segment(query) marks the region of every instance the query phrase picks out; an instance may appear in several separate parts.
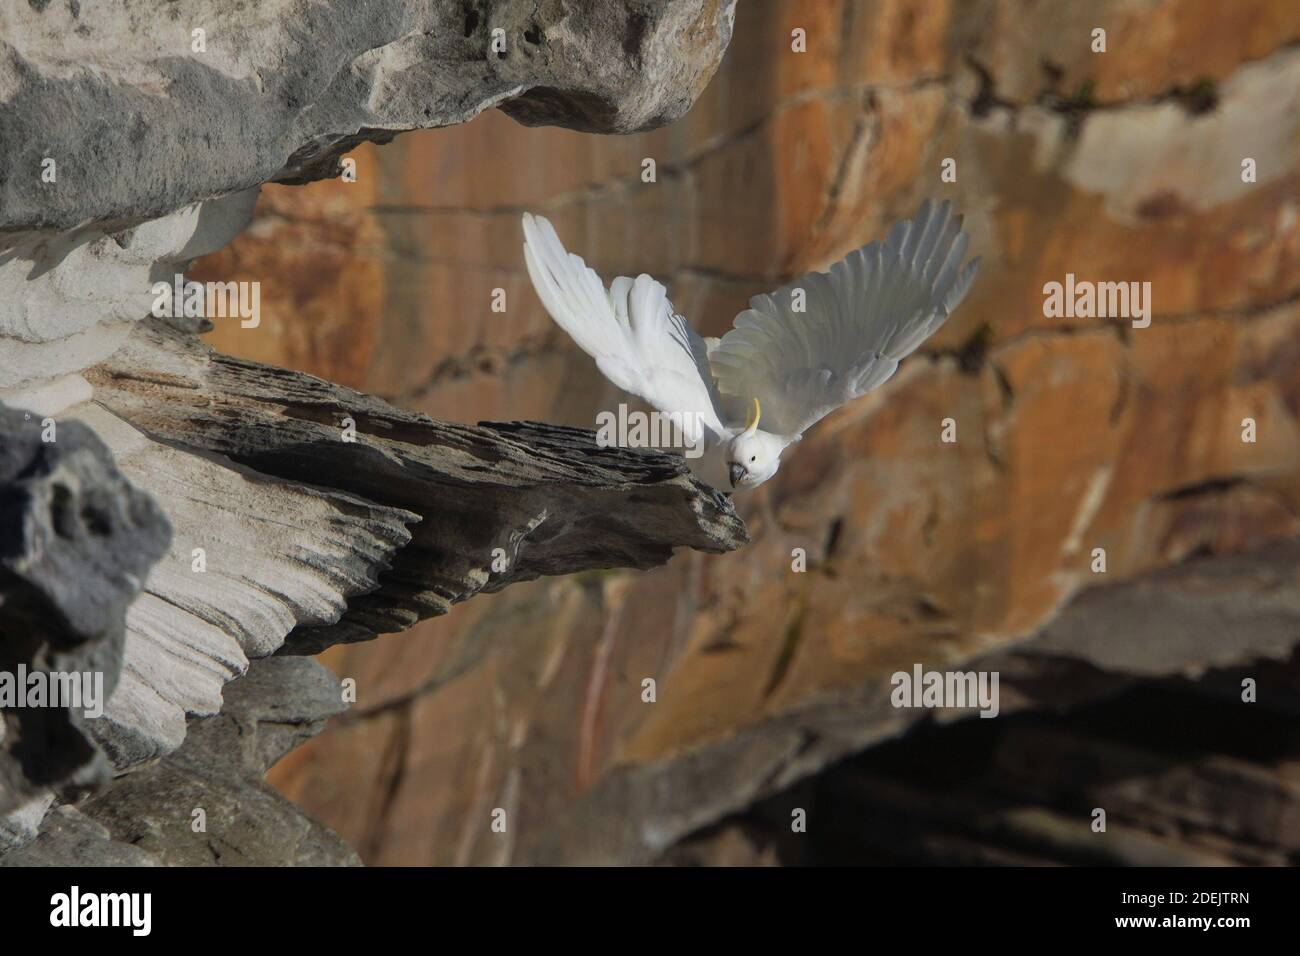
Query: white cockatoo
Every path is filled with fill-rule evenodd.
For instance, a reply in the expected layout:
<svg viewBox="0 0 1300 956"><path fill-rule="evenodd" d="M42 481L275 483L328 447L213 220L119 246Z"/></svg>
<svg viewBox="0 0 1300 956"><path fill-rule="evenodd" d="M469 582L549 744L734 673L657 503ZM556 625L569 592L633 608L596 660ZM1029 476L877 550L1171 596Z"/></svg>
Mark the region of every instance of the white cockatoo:
<svg viewBox="0 0 1300 956"><path fill-rule="evenodd" d="M773 293L756 295L722 338L703 340L673 307L662 284L647 275L615 278L608 289L581 257L566 252L549 220L526 213L523 217L527 271L546 310L614 383L682 423L686 441L704 449L690 464L697 476L721 491L753 489L776 474L782 451L825 415L890 379L901 361L942 325L970 289L980 259L961 266L969 241L948 201L936 206L926 200L913 219L896 223L883 242L873 241L849 254L826 273L813 272Z"/></svg>

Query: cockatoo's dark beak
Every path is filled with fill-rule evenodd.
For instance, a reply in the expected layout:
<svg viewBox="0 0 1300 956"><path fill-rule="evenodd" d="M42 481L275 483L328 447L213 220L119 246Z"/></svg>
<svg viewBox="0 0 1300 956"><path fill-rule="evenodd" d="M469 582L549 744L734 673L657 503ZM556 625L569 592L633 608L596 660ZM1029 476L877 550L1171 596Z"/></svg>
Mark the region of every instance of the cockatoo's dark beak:
<svg viewBox="0 0 1300 956"><path fill-rule="evenodd" d="M737 463L731 463L729 466L729 476L731 485L734 489L737 483L745 474L745 470L743 466Z"/></svg>

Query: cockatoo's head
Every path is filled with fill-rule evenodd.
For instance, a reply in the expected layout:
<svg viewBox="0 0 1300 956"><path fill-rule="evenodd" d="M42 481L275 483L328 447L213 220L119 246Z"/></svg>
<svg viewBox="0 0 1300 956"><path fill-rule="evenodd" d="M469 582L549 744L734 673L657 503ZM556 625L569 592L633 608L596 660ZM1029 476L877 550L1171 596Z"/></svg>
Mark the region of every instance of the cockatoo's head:
<svg viewBox="0 0 1300 956"><path fill-rule="evenodd" d="M769 479L777 472L780 462L780 455L786 443L777 436L757 429L761 411L758 399L754 399L752 416L745 429L730 440L726 448L726 459L729 479L733 489L752 489Z"/></svg>

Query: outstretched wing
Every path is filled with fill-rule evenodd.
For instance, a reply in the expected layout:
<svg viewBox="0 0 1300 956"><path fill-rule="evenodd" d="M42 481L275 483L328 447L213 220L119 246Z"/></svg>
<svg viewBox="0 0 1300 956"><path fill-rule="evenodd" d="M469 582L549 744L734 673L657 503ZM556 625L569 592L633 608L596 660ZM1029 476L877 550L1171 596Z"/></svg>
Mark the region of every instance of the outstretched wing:
<svg viewBox="0 0 1300 956"><path fill-rule="evenodd" d="M644 273L635 279L619 276L607 290L596 273L579 256L566 252L549 220L526 213L523 217L525 262L533 285L551 317L569 334L576 344L595 359L602 373L618 387L639 396L663 412L680 415L683 432L690 442L700 441L705 428L720 436L726 433L718 412L718 402L704 344L685 318L675 313L663 285Z"/></svg>
<svg viewBox="0 0 1300 956"><path fill-rule="evenodd" d="M755 296L731 329L708 354L723 407L741 407L755 397L761 401L763 430L795 437L836 408L888 380L902 360L939 327L967 293L978 267L978 258L960 268L969 240L947 201L936 207L925 200L914 219L894 225L884 242L875 241L849 254L826 273L814 272L773 293Z"/></svg>

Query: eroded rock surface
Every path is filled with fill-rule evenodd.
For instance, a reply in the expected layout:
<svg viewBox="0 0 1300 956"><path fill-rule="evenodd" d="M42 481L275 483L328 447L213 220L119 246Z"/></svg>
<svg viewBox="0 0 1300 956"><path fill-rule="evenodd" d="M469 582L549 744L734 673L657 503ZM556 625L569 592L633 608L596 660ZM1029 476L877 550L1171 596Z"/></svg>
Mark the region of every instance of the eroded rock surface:
<svg viewBox="0 0 1300 956"><path fill-rule="evenodd" d="M710 79L730 38L734 0L619 1L601 3L399 0L363 4L280 0L244 6L185 0L115 0L101 3L15 3L0 12L0 134L8 162L0 181L0 233L65 232L96 222L109 234L211 197L240 192L269 181L302 182L338 174L338 157L364 141L386 142L402 131L462 123L501 103L530 123L563 125L595 132L629 132L662 124L683 114ZM56 161L56 182L40 179L45 158Z"/></svg>
<svg viewBox="0 0 1300 956"><path fill-rule="evenodd" d="M0 858L0 865L18 866L175 865L293 866L356 865L360 860L340 839L263 782L264 771L295 746L324 728L325 721L345 708L338 680L326 668L306 658L272 658L256 662L248 673L228 686L221 714L194 721L181 749L146 767L118 779L109 787L76 807L62 806L48 813L36 838Z"/></svg>
<svg viewBox="0 0 1300 956"><path fill-rule="evenodd" d="M171 529L160 507L119 472L104 441L81 423L44 421L29 413L0 406L0 671L13 698L0 713L0 816L50 791L69 797L106 780L111 768L93 742L91 723L84 715L86 708L101 707L116 688L124 654L125 617L147 574L169 544ZM48 681L38 705L16 707L18 693L26 697L33 671L80 680L78 696L84 706L54 706Z"/></svg>

